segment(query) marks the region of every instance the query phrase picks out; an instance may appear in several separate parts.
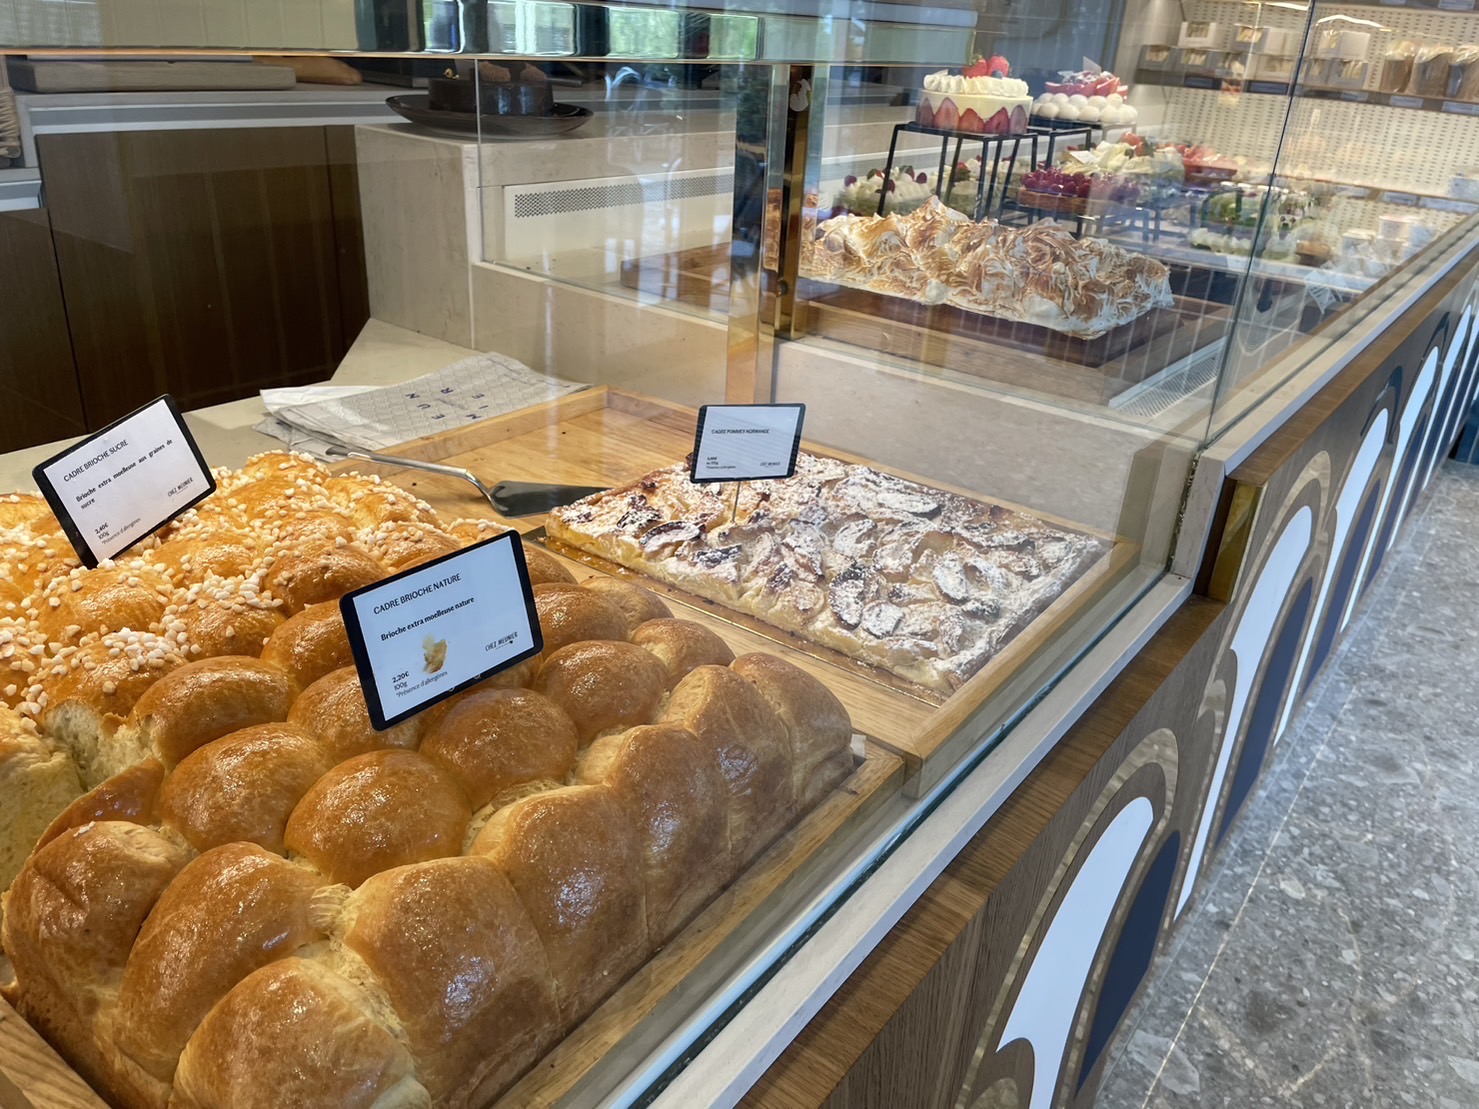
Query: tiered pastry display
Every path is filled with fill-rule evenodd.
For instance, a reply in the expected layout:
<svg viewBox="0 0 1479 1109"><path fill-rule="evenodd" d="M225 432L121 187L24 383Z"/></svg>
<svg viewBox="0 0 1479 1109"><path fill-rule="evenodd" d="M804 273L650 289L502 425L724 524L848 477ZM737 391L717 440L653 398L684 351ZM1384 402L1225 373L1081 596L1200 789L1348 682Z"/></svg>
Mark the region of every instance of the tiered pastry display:
<svg viewBox="0 0 1479 1109"><path fill-rule="evenodd" d="M912 164L896 167L886 184L884 169L872 169L862 176L848 175L836 195L832 214L877 215L879 210L880 192L886 188L889 194L884 213L907 214L919 208L936 192L934 171L916 169ZM957 163L949 172L949 187L944 198L949 206L967 214L974 214L983 161L978 155L969 161ZM998 168L999 181L1006 182L1010 170L1025 163L1025 157L1012 164L1004 158Z"/></svg>
<svg viewBox="0 0 1479 1109"><path fill-rule="evenodd" d="M1340 239L1339 232L1329 218L1334 199L1334 187L1324 183L1311 182L1276 186L1228 183L1201 203L1199 217L1200 225L1188 232L1189 245L1223 254L1247 256L1255 252L1265 260L1321 265L1329 261Z"/></svg>
<svg viewBox="0 0 1479 1109"><path fill-rule="evenodd" d="M1130 88L1111 72L1099 70L1085 70L1078 72L1063 72L1061 82L1047 82L1046 89L1033 103L1031 115L1040 119L1098 124L1107 127L1131 126L1138 120L1138 110L1128 103Z"/></svg>
<svg viewBox="0 0 1479 1109"><path fill-rule="evenodd" d="M1174 305L1165 264L1098 239L1075 239L1068 230L1048 220L1023 229L1011 229L993 222L976 223L932 199L909 216L838 216L820 224L807 276L928 304L949 304L967 311L1040 326L1082 338L1095 338L1158 307Z"/></svg>
<svg viewBox="0 0 1479 1109"><path fill-rule="evenodd" d="M1016 135L1027 133L1032 99L1026 82L1010 77L1010 66L1006 59L997 56L987 60L979 59L957 75L944 70L928 75L924 80L916 119L920 125L941 130L993 135Z"/></svg>
<svg viewBox="0 0 1479 1109"><path fill-rule="evenodd" d="M1185 181L1184 144L1160 144L1128 132L1117 142L1101 142L1091 151L1068 151L1056 166L1038 168L1024 177L1018 201L1032 207L1081 215L1094 211L1122 207L1164 208L1183 199Z"/></svg>
<svg viewBox="0 0 1479 1109"><path fill-rule="evenodd" d="M941 693L949 692L967 680L1108 549L1103 540L1006 509L827 457L801 452L793 478L741 485L734 510L734 485L694 485L683 466L673 466L551 513L546 524L552 538L702 596Z"/></svg>
<svg viewBox="0 0 1479 1109"><path fill-rule="evenodd" d="M848 713L822 684L777 657L733 655L713 632L673 617L653 594L619 580L578 585L551 555L527 549L545 645L542 655L385 732L372 731L337 606L341 593L495 533L477 522L442 526L429 506L386 482L331 474L308 459L274 453L220 477L220 491L122 559L89 572L77 567L45 506L24 497L1 504L8 708L0 721L0 806L7 863L39 841L5 895L2 939L16 976L3 993L110 1102L129 1107L483 1106L597 1005L783 831L850 773Z"/></svg>

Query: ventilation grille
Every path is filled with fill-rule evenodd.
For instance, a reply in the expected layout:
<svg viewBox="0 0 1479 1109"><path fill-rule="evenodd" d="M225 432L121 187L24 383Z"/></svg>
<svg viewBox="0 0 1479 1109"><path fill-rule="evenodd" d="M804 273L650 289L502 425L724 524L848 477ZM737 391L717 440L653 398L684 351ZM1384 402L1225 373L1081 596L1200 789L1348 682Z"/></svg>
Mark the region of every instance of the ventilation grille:
<svg viewBox="0 0 1479 1109"><path fill-rule="evenodd" d="M626 181L603 185L522 193L514 198L514 219L527 219L620 207L662 203L700 197L728 194L733 191L733 171L723 173L688 176L679 178L669 177L644 181Z"/></svg>
<svg viewBox="0 0 1479 1109"><path fill-rule="evenodd" d="M1210 345L1165 369L1110 400L1109 407L1126 415L1147 420L1154 419L1190 395L1212 384L1217 379L1223 345L1219 342Z"/></svg>

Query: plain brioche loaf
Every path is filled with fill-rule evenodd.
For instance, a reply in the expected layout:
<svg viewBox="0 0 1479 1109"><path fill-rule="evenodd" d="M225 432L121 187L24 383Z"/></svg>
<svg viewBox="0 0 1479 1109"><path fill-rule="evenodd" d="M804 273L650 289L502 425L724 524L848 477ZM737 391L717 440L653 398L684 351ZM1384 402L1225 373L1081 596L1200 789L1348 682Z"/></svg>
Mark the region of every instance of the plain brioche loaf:
<svg viewBox="0 0 1479 1109"><path fill-rule="evenodd" d="M670 725L641 726L595 741L582 756L576 775L581 784L603 784L631 821L641 856L649 933L653 944L665 943L731 878L727 788L715 754L686 729Z"/></svg>
<svg viewBox="0 0 1479 1109"><path fill-rule="evenodd" d="M230 843L249 841L279 854L285 850L283 837L288 818L304 795L333 765L312 734L291 723L271 723L248 727L207 744L182 761L163 784L159 805L164 823L178 831L198 852Z"/></svg>
<svg viewBox="0 0 1479 1109"><path fill-rule="evenodd" d="M57 814L35 845L39 848L69 830L96 821L124 821L144 825L158 823L159 796L164 776L163 764L150 757L114 775L78 797Z"/></svg>
<svg viewBox="0 0 1479 1109"><path fill-rule="evenodd" d="M545 658L570 644L592 640L624 640L628 638L628 622L624 613L614 605L589 591L577 586L561 584L542 584L532 587L543 640L543 654Z"/></svg>
<svg viewBox="0 0 1479 1109"><path fill-rule="evenodd" d="M607 729L622 728L650 722L667 684L667 672L650 652L628 642L595 641L571 644L545 657L535 678L534 689L561 707L574 722L583 744Z"/></svg>
<svg viewBox="0 0 1479 1109"><path fill-rule="evenodd" d="M372 1018L367 1001L353 984L317 962L290 956L253 971L227 993L202 1020L180 1056L171 1106L175 1109L279 1109L317 1107L337 1109L430 1109L431 1097L416 1078L412 1057L389 1030Z"/></svg>
<svg viewBox="0 0 1479 1109"><path fill-rule="evenodd" d="M690 673L675 688L660 721L689 729L717 756L728 794L729 841L736 866L743 868L789 824L794 796L790 745L783 724L752 685L726 666L701 666Z"/></svg>
<svg viewBox="0 0 1479 1109"><path fill-rule="evenodd" d="M261 653L262 660L279 668L290 676L298 688L304 689L323 676L354 663L347 633L338 603L331 601L306 606L272 632Z"/></svg>
<svg viewBox="0 0 1479 1109"><path fill-rule="evenodd" d="M649 590L620 578L598 574L585 579L581 584L582 588L600 597L620 609L626 618L628 635L644 622L672 617L672 612L660 598Z"/></svg>
<svg viewBox="0 0 1479 1109"><path fill-rule="evenodd" d="M853 762L850 750L852 731L851 720L844 706L824 684L800 668L775 656L759 653L742 656L730 668L754 686L786 727L793 761L793 783L798 809L807 810L832 790L852 771Z"/></svg>
<svg viewBox="0 0 1479 1109"><path fill-rule="evenodd" d="M416 752L388 749L357 756L336 765L310 788L289 817L285 835L286 846L311 862L331 880L355 887L382 869L459 854L472 811L458 784L448 773Z"/></svg>
<svg viewBox="0 0 1479 1109"><path fill-rule="evenodd" d="M524 689L502 690L484 690L456 702L430 726L420 748L422 754L457 779L472 806L477 809L508 789L538 779L563 780L574 767L579 741L574 723L560 707L543 695Z"/></svg>
<svg viewBox="0 0 1479 1109"><path fill-rule="evenodd" d="M143 747L156 753L168 768L204 744L247 726L284 720L299 689L288 674L276 667L255 658L228 656L185 664L164 676L141 695L129 718L129 725Z"/></svg>
<svg viewBox="0 0 1479 1109"><path fill-rule="evenodd" d="M316 736L325 751L336 762L373 751L391 747L407 749L415 748L419 742L422 717L413 717L384 731L376 731L372 725L357 670L352 666L345 666L317 679L295 700L288 714L288 721Z"/></svg>
<svg viewBox="0 0 1479 1109"><path fill-rule="evenodd" d="M541 939L508 879L489 859L469 855L400 867L369 878L350 899L344 912L352 922L343 941L373 971L392 1004L419 1064L419 1074L438 1106L481 1107L531 1065L559 1036L554 983Z"/></svg>
<svg viewBox="0 0 1479 1109"><path fill-rule="evenodd" d="M632 823L604 786L574 786L539 793L497 811L475 841L474 852L487 855L511 883L541 939L555 985L562 1027L571 1027L599 1004L646 956L649 949L641 857Z"/></svg>
<svg viewBox="0 0 1479 1109"><path fill-rule="evenodd" d="M717 634L694 622L668 618L658 618L641 623L633 632L631 641L654 654L667 670L669 686L673 686L694 669L704 665L727 665L733 661L734 655L728 646Z"/></svg>
<svg viewBox="0 0 1479 1109"><path fill-rule="evenodd" d="M323 880L308 869L298 867L253 844L233 843L210 850L187 864L165 890L140 931L123 972L112 1027L113 1041L124 1055L161 1082L170 1082L180 1053L203 1016L247 974L321 937L311 920L310 903Z"/></svg>

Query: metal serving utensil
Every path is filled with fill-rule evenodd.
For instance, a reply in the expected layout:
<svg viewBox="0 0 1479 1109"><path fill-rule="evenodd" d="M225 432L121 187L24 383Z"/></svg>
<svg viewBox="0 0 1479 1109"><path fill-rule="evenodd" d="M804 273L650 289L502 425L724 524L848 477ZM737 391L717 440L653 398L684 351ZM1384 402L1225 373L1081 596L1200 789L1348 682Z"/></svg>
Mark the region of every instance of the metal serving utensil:
<svg viewBox="0 0 1479 1109"><path fill-rule="evenodd" d="M417 470L465 481L474 486L496 512L508 518L542 513L604 491L604 487L594 487L518 482L500 482L490 488L470 470L386 454L330 445L324 452L332 457L357 459L401 468Z"/></svg>

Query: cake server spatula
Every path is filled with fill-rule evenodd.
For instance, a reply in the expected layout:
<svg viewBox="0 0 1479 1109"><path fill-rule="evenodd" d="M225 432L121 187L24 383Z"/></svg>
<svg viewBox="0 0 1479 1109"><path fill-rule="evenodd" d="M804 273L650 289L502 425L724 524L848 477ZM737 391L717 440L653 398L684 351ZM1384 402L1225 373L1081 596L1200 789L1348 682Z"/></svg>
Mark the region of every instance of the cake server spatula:
<svg viewBox="0 0 1479 1109"><path fill-rule="evenodd" d="M461 468L374 452L331 446L324 452L333 457L357 459L460 479L473 485L496 512L509 518L536 514L569 504L588 496L605 491L603 487L598 487L520 482L499 482L491 488L469 470Z"/></svg>

